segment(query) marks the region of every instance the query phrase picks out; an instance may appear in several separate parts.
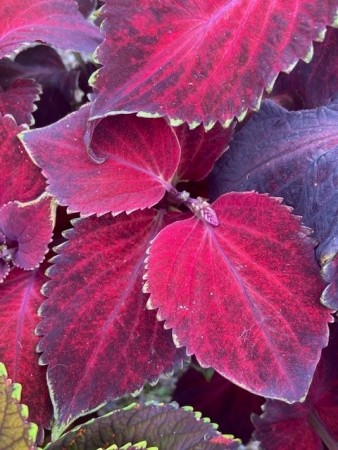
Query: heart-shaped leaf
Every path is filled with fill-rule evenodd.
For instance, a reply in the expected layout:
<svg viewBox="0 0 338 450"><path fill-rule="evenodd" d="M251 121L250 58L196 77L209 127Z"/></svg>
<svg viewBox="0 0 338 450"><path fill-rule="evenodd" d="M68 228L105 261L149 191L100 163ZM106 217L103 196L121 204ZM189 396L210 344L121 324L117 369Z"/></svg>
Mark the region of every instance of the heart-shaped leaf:
<svg viewBox="0 0 338 450"><path fill-rule="evenodd" d="M0 363L0 448L4 450L36 450L36 443L38 427L33 423L28 422L28 409L26 405L20 404L21 394L21 385L17 383L13 383L7 376L7 372L3 363Z"/></svg>
<svg viewBox="0 0 338 450"><path fill-rule="evenodd" d="M129 115L123 115L102 120L96 128L91 145L96 156L106 160L99 164L88 157L83 138L86 130L90 107L87 106L49 127L25 132L21 137L29 153L38 166L42 168L42 172L49 182L48 191L57 198L61 205L69 205L68 210L74 212L80 211L83 215L102 214L110 211L117 214L123 211L130 212L137 209L143 209L154 205L161 199L169 187L179 162L180 149L176 136L169 125L163 119L151 120Z"/></svg>
<svg viewBox="0 0 338 450"><path fill-rule="evenodd" d="M16 201L27 202L33 200L43 193L45 186L45 181L37 167L31 161L17 137L18 133L25 129L23 126L17 126L13 118L9 116L0 116L0 145L1 149L0 156L0 164L2 175L0 178L0 207L11 201Z"/></svg>
<svg viewBox="0 0 338 450"><path fill-rule="evenodd" d="M1 286L0 319L0 360L4 362L14 381L20 383L23 387L23 402L29 405L31 419L39 425L49 429L52 413L52 407L48 391L46 379L46 370L38 365L38 357L36 350L39 339L34 332L39 319L37 311L44 298L40 292L43 283L46 279L41 269L29 272L25 272L19 269L14 269L9 276Z"/></svg>
<svg viewBox="0 0 338 450"><path fill-rule="evenodd" d="M172 224L160 232L151 245L145 290L151 294L148 307L159 308L157 316L159 320L165 320L165 327L173 329L174 340L177 346L185 345L189 355L194 354L203 367L211 366L231 381L252 392L267 397L293 402L304 399L308 389L322 349L327 343L330 314L318 301L323 288L311 241L304 235L298 218L291 215L288 209L273 198L255 193L230 193L220 197L212 206L219 220L219 226L215 227L199 219L194 218Z"/></svg>
<svg viewBox="0 0 338 450"><path fill-rule="evenodd" d="M82 450L101 447L105 448L114 443L117 447L111 448L121 448L125 444L142 441L146 441L146 444L154 450L158 449L163 450L212 450L216 449L233 450L239 449L240 442L221 435L217 430L217 425L209 423L209 419L202 419L200 413L194 413L192 408L179 408L174 404L157 404L139 405L133 404L121 410L114 411L99 418L90 421L65 434L61 439L47 446L45 450L61 450L66 448L70 450Z"/></svg>
<svg viewBox="0 0 338 450"><path fill-rule="evenodd" d="M256 428L255 438L260 440L264 448L275 450L294 450L294 445L296 441L298 450L317 450L325 448L332 449L338 448L338 423L336 419L338 412L338 335L337 324L331 328L330 344L323 352L322 357L317 368L307 397L304 403L297 403L293 405L288 405L279 401L268 400L263 407L264 412L261 417L254 416L253 421Z"/></svg>
<svg viewBox="0 0 338 450"><path fill-rule="evenodd" d="M77 9L76 1L72 0L53 0L53 2L47 2L44 0L34 0L34 3L27 0L12 0L9 2L0 2L0 16L7 19L1 21L0 28L0 58L10 55L21 46L28 42L32 42L37 40L49 43L61 49L66 50L70 49L91 54L101 41L98 28L86 21Z"/></svg>
<svg viewBox="0 0 338 450"><path fill-rule="evenodd" d="M223 192L255 190L283 198L285 203L294 208L294 213L302 216L304 224L313 229L320 244L316 251L320 260L330 244L338 234L338 103L312 110L289 112L268 100L262 107L233 138L229 149L217 163L211 177L211 198L215 199Z"/></svg>
<svg viewBox="0 0 338 450"><path fill-rule="evenodd" d="M109 216L88 218L77 221L74 228L66 233L68 241L59 248L52 267L48 272L52 279L43 290L48 299L41 308L42 321L38 328L38 333L43 336L38 348L42 353L41 364L48 364L48 380L55 411L55 427L52 435L57 436L76 418L98 407L107 401L141 388L147 382L155 382L163 372L167 372L180 364L185 355L183 349L177 350L172 342L171 333L163 328L156 320L155 314L146 310L147 297L142 292L143 263L149 243L165 224L176 218L177 214L166 214L162 211L137 211L129 216L124 214L116 218Z"/></svg>
<svg viewBox="0 0 338 450"><path fill-rule="evenodd" d="M242 117L247 109L257 107L264 89L271 85L280 71L290 70L299 58L307 60L311 57L312 41L324 38L325 26L334 23L337 12L337 3L331 0L277 0L272 3L265 0L248 1L210 0L175 2L168 0L147 0L142 2L106 0L103 10L104 20L102 30L105 38L97 53L98 60L103 66L95 77L95 87L98 95L93 105L92 119L120 112L140 112L147 115L166 115L176 122L180 119L194 125L202 122L209 127L216 121L229 122L234 116Z"/></svg>
<svg viewBox="0 0 338 450"><path fill-rule="evenodd" d="M34 121L31 113L36 109L35 101L39 100L39 95L41 92L41 88L34 80L24 79L16 79L11 85L9 89L5 90L0 90L0 113L4 115L7 114L11 114L19 125L24 124L32 125Z"/></svg>

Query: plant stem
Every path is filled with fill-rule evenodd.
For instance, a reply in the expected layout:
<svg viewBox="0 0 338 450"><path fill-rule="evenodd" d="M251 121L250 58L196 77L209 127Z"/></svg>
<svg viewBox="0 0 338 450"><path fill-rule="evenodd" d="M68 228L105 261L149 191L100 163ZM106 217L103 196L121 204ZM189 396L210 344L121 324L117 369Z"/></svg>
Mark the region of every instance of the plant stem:
<svg viewBox="0 0 338 450"><path fill-rule="evenodd" d="M318 435L329 450L338 450L338 443L335 439L329 432L325 426L316 410L314 408L314 411L313 409L308 417L308 421L316 433Z"/></svg>

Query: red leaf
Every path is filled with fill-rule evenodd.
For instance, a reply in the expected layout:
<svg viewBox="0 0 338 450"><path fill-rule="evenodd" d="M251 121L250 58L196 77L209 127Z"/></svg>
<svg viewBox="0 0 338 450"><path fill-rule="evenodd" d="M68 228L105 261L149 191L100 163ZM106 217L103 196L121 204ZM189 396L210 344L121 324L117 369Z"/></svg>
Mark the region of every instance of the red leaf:
<svg viewBox="0 0 338 450"><path fill-rule="evenodd" d="M101 214L111 211L115 215L121 212L147 208L157 203L163 197L176 170L180 155L180 148L175 134L163 119L151 120L129 115L123 115L102 120L96 128L91 145L94 153L100 158L104 158L105 162L97 164L88 157L83 138L85 134L89 111L88 105L79 111L48 127L27 132L22 135L23 142L32 158L42 170L49 183L48 191L57 198L61 205L69 205L68 211L80 212L84 215Z"/></svg>
<svg viewBox="0 0 338 450"><path fill-rule="evenodd" d="M299 403L288 405L279 401L268 400L264 406L264 412L261 417L255 416L253 420L256 428L255 437L260 440L265 448L273 450L294 450L294 445L296 441L298 450L316 450L324 448L324 442L328 449L338 448L338 423L337 419L338 409L338 366L337 362L338 352L338 334L337 325L331 329L332 333L328 347L324 350L316 371L307 397L304 403Z"/></svg>
<svg viewBox="0 0 338 450"><path fill-rule="evenodd" d="M48 251L48 245L52 239L53 230L55 219L55 210L56 206L54 201L51 197L43 196L36 201L24 204L17 202L7 204L0 209L0 231L5 237L5 241L0 250L0 257L17 267L27 270L31 270L37 267L43 260L45 255Z"/></svg>
<svg viewBox="0 0 338 450"><path fill-rule="evenodd" d="M0 113L4 115L9 114L13 115L18 124L27 124L32 125L34 122L33 117L31 113L36 109L34 102L39 100L39 95L41 92L40 86L32 80L24 79L22 80L18 79L11 84L10 88L4 91L0 89Z"/></svg>
<svg viewBox="0 0 338 450"><path fill-rule="evenodd" d="M177 346L185 345L189 355L194 353L202 366L211 366L228 379L250 391L266 397L276 398L291 402L302 399L306 394L322 348L327 344L328 330L327 323L331 319L329 311L320 305L319 299L323 286L315 260L312 245L303 233L299 221L274 199L254 193L230 193L219 198L212 206L221 224L217 228L195 218L172 224L160 232L150 248L148 279L150 296L149 307L159 309L157 317L166 321L165 328L172 328Z"/></svg>
<svg viewBox="0 0 338 450"><path fill-rule="evenodd" d="M92 117L97 118L121 111L165 115L173 119L211 126L217 120L224 122L243 115L248 108L257 108L263 89L271 85L281 70L289 70L299 58L309 59L313 40L323 38L324 27L334 22L337 10L336 0L277 0L272 3L265 0L245 2L222 0L201 0L197 3L193 0L181 2L146 0L139 2L128 0L121 2L106 0L103 12L103 31L105 38L97 53L99 61L103 66L96 77L95 85L98 95L93 106Z"/></svg>
<svg viewBox="0 0 338 450"><path fill-rule="evenodd" d="M193 130L189 130L189 125L185 124L175 128L175 131L181 146L181 158L179 166L177 170L177 178L181 181L199 181L205 178L211 171L215 162L227 148L233 133L234 125L225 129L219 124L215 125L212 130L206 132L202 124Z"/></svg>
<svg viewBox="0 0 338 450"><path fill-rule="evenodd" d="M113 218L109 216L88 218L77 221L73 230L67 232L68 242L60 247L53 266L48 273L52 278L43 292L50 298L42 305L41 313L43 320L38 329L39 334L44 335L39 345L39 351L44 352L41 358L42 364L48 364L48 379L55 411L55 437L71 422L91 410L96 409L106 401L141 388L145 382L157 380L160 374L167 372L180 363L185 354L182 350L177 351L172 343L171 334L158 324L154 313L145 310L147 298L142 292L143 263L147 247L158 231L172 216L164 217L164 212L151 210Z"/></svg>
<svg viewBox="0 0 338 450"><path fill-rule="evenodd" d="M0 207L9 202L15 200L23 202L30 201L42 194L45 186L45 181L41 175L39 170L31 161L17 137L17 134L24 129L23 125L18 127L12 117L8 116L0 116L0 145L1 149L0 156L0 165L1 169L0 184Z"/></svg>
<svg viewBox="0 0 338 450"><path fill-rule="evenodd" d="M38 365L38 356L36 352L36 346L39 340L34 331L39 319L37 311L43 301L43 297L40 291L45 278L41 270L35 270L31 272L25 272L15 268L0 288L1 295L0 310L0 358L6 365L13 381L23 384L23 402L29 405L31 419L41 426L49 428L52 412L52 407L48 391L46 379L46 370Z"/></svg>
<svg viewBox="0 0 338 450"><path fill-rule="evenodd" d="M27 0L12 0L9 2L0 2L0 16L7 19L1 21L0 28L0 57L9 56L22 45L28 42L32 42L37 40L46 42L64 50L73 50L88 53L92 53L100 42L100 37L98 28L86 21L77 9L76 1L72 0L55 0L51 3L44 0L34 0L34 2Z"/></svg>

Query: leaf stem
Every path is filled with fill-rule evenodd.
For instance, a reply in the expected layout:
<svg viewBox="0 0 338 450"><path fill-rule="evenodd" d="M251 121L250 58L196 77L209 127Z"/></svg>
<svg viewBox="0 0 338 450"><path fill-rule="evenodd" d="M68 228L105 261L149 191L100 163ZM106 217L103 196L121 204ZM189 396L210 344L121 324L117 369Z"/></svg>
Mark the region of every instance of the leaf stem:
<svg viewBox="0 0 338 450"><path fill-rule="evenodd" d="M316 409L312 410L308 417L308 421L316 433L318 435L329 450L337 450L338 448L338 443L334 438L329 432L322 421L322 420L316 410L314 410Z"/></svg>

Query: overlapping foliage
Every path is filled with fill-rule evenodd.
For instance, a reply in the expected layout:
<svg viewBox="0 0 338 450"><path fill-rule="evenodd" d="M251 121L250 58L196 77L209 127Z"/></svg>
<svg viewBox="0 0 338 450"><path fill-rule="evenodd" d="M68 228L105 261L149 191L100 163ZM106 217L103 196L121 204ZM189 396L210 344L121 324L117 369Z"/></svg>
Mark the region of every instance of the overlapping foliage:
<svg viewBox="0 0 338 450"><path fill-rule="evenodd" d="M232 382L261 404L260 396L266 399L263 416L253 418L254 436L266 450L297 447L312 450L338 446L337 428L327 410L337 411L336 324L334 314L338 307L338 105L337 0L264 1L124 1L106 0L100 11L94 0L57 0L53 2L17 0L0 6L1 16L9 18L0 27L0 135L2 177L0 184L0 357L14 381L23 385L23 402L29 405L30 419L40 427L39 435L22 440L24 449L43 444L43 428L52 430L50 448L232 449L245 447L237 440L223 435L193 412L173 405L140 405L114 411L63 434L74 421L97 410L112 400L132 393L185 365L192 355L201 368L211 367L231 386ZM8 384L3 368L4 387ZM25 413L21 421L27 427Z"/></svg>

